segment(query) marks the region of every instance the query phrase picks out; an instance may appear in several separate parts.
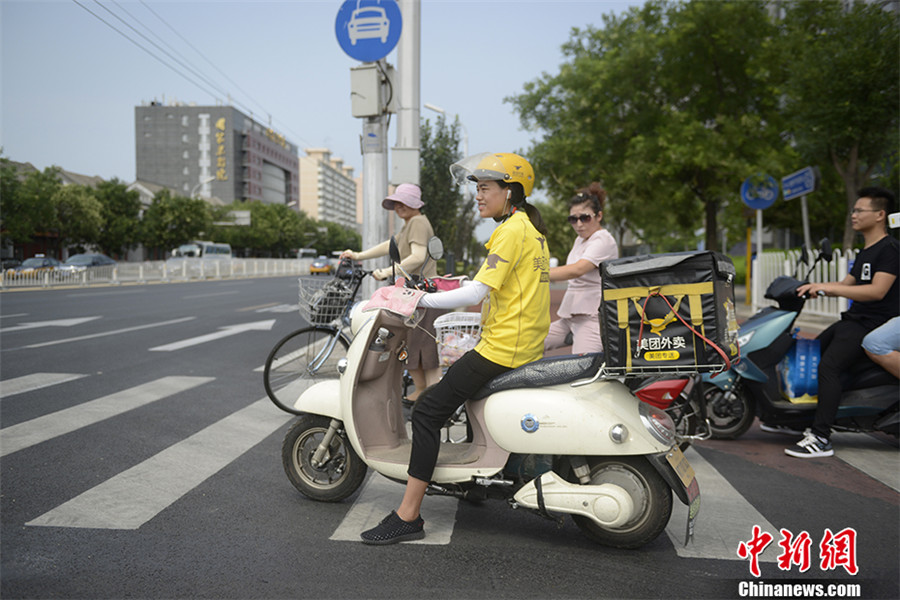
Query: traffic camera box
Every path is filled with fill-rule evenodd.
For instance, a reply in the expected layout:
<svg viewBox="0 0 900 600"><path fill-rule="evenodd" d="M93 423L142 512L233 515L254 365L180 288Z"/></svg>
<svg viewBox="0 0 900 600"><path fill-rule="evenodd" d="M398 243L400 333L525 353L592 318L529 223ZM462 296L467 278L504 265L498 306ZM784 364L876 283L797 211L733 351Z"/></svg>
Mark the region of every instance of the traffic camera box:
<svg viewBox="0 0 900 600"><path fill-rule="evenodd" d="M738 332L734 301L735 268L729 257L715 252L699 251L629 257L606 262L601 264L602 298L600 309L601 332L607 370L627 374L679 372L713 372L721 370L739 357Z"/></svg>

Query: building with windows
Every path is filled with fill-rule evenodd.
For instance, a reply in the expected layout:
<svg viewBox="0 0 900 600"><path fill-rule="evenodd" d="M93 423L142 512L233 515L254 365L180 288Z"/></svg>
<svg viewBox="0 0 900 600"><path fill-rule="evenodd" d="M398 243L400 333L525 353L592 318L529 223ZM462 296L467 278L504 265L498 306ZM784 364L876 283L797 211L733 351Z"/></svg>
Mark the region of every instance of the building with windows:
<svg viewBox="0 0 900 600"><path fill-rule="evenodd" d="M300 185L300 209L313 219L333 222L358 231L357 212L357 183L353 176L353 168L344 164L341 158L332 158L330 150L321 148L307 148L305 157L299 157Z"/></svg>
<svg viewBox="0 0 900 600"><path fill-rule="evenodd" d="M206 198L217 197L224 203L255 201L287 205L299 210L299 176L297 147L280 134L229 106L197 106L180 103L163 104L155 101L135 108L136 180L172 189L185 196Z"/></svg>

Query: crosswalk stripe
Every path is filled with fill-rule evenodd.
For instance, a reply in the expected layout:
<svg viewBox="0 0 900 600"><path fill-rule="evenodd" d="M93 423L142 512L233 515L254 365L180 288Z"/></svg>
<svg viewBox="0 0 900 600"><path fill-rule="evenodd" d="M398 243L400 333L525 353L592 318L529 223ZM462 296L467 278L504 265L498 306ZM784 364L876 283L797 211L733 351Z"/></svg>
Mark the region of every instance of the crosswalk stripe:
<svg viewBox="0 0 900 600"><path fill-rule="evenodd" d="M895 448L876 439L871 436L857 433L832 433L831 440L837 457L857 469L896 491L900 492L900 455Z"/></svg>
<svg viewBox="0 0 900 600"><path fill-rule="evenodd" d="M135 530L247 451L285 423L290 417L273 409L268 399L262 399L236 412L146 460L27 523L32 526Z"/></svg>
<svg viewBox="0 0 900 600"><path fill-rule="evenodd" d="M31 391L75 380L87 376L86 374L63 373L33 373L28 375L0 381L0 398L6 397Z"/></svg>
<svg viewBox="0 0 900 600"><path fill-rule="evenodd" d="M673 511L665 532L672 541L679 557L736 560L744 560L737 556L738 544L751 539L753 526L758 525L764 531L777 533L777 529L760 513L707 461L692 446L685 453L695 472L701 494L701 506L695 529L693 541L684 547L685 530L687 519L687 507L678 500L673 498ZM771 543L759 557L760 561L773 562L777 560L778 546Z"/></svg>
<svg viewBox="0 0 900 600"><path fill-rule="evenodd" d="M399 505L404 489L402 485L391 481L374 472L369 477L355 502L329 540L360 542L360 533L378 525L382 519ZM450 543L459 501L455 498L443 496L429 496L422 515L425 520L426 537L421 540L410 541L405 543L433 545L446 545Z"/></svg>
<svg viewBox="0 0 900 600"><path fill-rule="evenodd" d="M168 376L119 392L8 427L0 430L0 456L4 456L118 415L171 395L190 389L213 380L211 377Z"/></svg>

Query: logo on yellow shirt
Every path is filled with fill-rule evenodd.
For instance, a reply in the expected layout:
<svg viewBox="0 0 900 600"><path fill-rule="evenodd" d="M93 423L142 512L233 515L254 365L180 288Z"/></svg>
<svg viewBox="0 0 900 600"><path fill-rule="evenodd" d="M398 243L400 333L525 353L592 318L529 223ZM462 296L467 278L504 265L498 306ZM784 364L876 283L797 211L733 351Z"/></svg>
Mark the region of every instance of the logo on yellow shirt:
<svg viewBox="0 0 900 600"><path fill-rule="evenodd" d="M510 261L503 259L497 254L489 254L486 259L487 269L493 269L497 268L499 262L507 263Z"/></svg>

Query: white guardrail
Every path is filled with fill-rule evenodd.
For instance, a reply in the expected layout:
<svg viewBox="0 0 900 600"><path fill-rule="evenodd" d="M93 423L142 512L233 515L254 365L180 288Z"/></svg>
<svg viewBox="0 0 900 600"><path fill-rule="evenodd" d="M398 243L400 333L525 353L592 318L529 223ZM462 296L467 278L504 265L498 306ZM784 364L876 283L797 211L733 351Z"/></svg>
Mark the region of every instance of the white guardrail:
<svg viewBox="0 0 900 600"><path fill-rule="evenodd" d="M0 289L67 286L82 286L133 283L173 282L182 281L282 276L309 274L311 259L188 259L166 261L120 262L113 266L92 267L76 273L64 272L59 270L24 273L0 272Z"/></svg>
<svg viewBox="0 0 900 600"><path fill-rule="evenodd" d="M798 249L780 252L763 252L761 260L758 256L754 258L751 280L752 293L751 300L753 313L763 306L777 306L774 301L764 298L765 289L779 275L794 275L796 266L801 254ZM857 254L856 249L843 254L840 250L834 250L832 262L828 263L823 261L819 262L809 276L809 281L815 282L841 281L849 272L850 266ZM804 306L803 313L838 319L841 313L849 308L847 298L838 297L818 297L810 299ZM799 280L804 277L809 267L801 264L796 276ZM810 261L814 260L815 254L811 253Z"/></svg>

